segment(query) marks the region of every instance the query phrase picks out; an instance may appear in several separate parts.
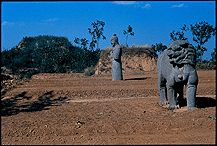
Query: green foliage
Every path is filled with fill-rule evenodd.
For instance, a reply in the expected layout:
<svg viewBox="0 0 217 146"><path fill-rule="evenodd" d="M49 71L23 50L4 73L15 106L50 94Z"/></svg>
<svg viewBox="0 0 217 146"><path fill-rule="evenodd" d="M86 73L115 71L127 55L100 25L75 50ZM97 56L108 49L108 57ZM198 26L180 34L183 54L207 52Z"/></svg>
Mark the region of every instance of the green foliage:
<svg viewBox="0 0 217 146"><path fill-rule="evenodd" d="M92 40L90 44L91 51L92 50L93 50L95 46L96 43L97 45L97 49L99 49L99 40L101 37L101 35L104 40L107 38L103 35L103 33L105 22L97 20L97 22L94 22L91 24L93 28L93 30L90 29L92 28L88 28L89 33L92 35Z"/></svg>
<svg viewBox="0 0 217 146"><path fill-rule="evenodd" d="M211 53L211 58L212 56L211 60L216 64L216 48L214 48L214 52Z"/></svg>
<svg viewBox="0 0 217 146"><path fill-rule="evenodd" d="M171 40L187 40L186 36L185 38L184 35L184 31L190 30L192 33L193 37L193 41L194 41L199 45L195 47L196 49L196 53L197 63L198 61L202 62L202 57L205 51L208 49L201 45L203 45L210 39L212 35L215 36L216 34L216 28L215 28L211 25L204 21L203 21L198 24L197 22L195 25L192 25L191 23L190 28L186 27L185 23L184 26L180 29L183 31L177 31L176 33L174 29L170 34Z"/></svg>
<svg viewBox="0 0 217 146"><path fill-rule="evenodd" d="M82 38L80 39L81 45L81 47L86 51L87 51L87 47L88 41L86 38Z"/></svg>
<svg viewBox="0 0 217 146"><path fill-rule="evenodd" d="M215 36L216 32L216 30L217 29L213 28L213 26L204 21L200 22L199 24L197 23L193 26L191 23L191 29L193 36L193 40L200 45L202 45L208 41L211 37L211 35Z"/></svg>
<svg viewBox="0 0 217 146"><path fill-rule="evenodd" d="M207 51L207 48L203 47L205 46L201 46L197 45L199 46L195 46L196 52L196 61L198 62L202 62L202 57L205 51Z"/></svg>
<svg viewBox="0 0 217 146"><path fill-rule="evenodd" d="M211 25L204 21L200 22L199 24L197 23L194 25L191 24L190 27L190 29L192 33L193 37L193 41L194 41L199 45L196 48L197 57L199 57L201 62L202 62L202 57L205 51L207 51L207 49L201 45L204 45L211 37L211 35L215 36L216 34L216 28L215 28Z"/></svg>
<svg viewBox="0 0 217 146"><path fill-rule="evenodd" d="M90 44L88 42L90 41L85 38L80 38L82 39L78 38L75 37L74 43L75 41L76 44L80 44L82 49L84 49L86 52L87 48L87 44Z"/></svg>
<svg viewBox="0 0 217 146"><path fill-rule="evenodd" d="M95 51L89 51L83 47L81 48L73 46L66 37L62 37L50 36L46 35L44 36L28 37L24 37L19 44L19 45L15 47L10 50L6 50L1 53L1 66L4 66L12 70L15 74L18 70L28 68L38 68L39 72L46 73L64 73L69 71L74 72L83 72L85 68L96 64L99 58L99 50Z"/></svg>
<svg viewBox="0 0 217 146"><path fill-rule="evenodd" d="M182 31L177 31L176 33L174 29L170 34L171 39L169 39L174 41L177 40L188 40L186 39L188 38L184 37L184 32L183 31L186 31L190 29L188 28L187 28L185 24L184 25L181 29Z"/></svg>
<svg viewBox="0 0 217 146"><path fill-rule="evenodd" d="M80 44L80 39L75 37L74 43L75 42L76 44Z"/></svg>
<svg viewBox="0 0 217 146"><path fill-rule="evenodd" d="M84 76L90 76L94 74L95 74L95 70L93 65L91 65L91 67L86 68L84 72Z"/></svg>
<svg viewBox="0 0 217 146"><path fill-rule="evenodd" d="M128 47L127 41L129 33L132 37L134 34L134 32L132 32L132 27L129 25L127 30L125 30L124 29L123 34L128 36L126 36L126 47Z"/></svg>
<svg viewBox="0 0 217 146"><path fill-rule="evenodd" d="M216 63L211 60L210 61L206 60L201 61L203 62L197 62L196 65L196 69L199 70L213 70L214 69L215 71L216 67Z"/></svg>
<svg viewBox="0 0 217 146"><path fill-rule="evenodd" d="M162 53L167 47L168 46L164 45L160 42L161 43L157 43L154 45L153 43L151 47L154 49L155 53L160 52L158 53Z"/></svg>
<svg viewBox="0 0 217 146"><path fill-rule="evenodd" d="M216 117L212 116L207 117L213 119L211 120L216 120Z"/></svg>
<svg viewBox="0 0 217 146"><path fill-rule="evenodd" d="M92 30L89 28L88 27L89 32L92 36L92 40L89 44L89 40L88 40L85 38L75 38L74 42L79 45L80 43L82 50L83 48L84 52L81 56L82 56L81 59L84 60L86 64L82 66L89 67L92 65L93 65L97 64L100 54L101 51L100 50L98 46L99 46L99 40L101 37L102 35L103 39L107 39L106 38L103 34L103 31L105 23L102 21L97 20L97 22L93 22L91 25L93 26L93 30ZM97 44L97 48L94 52L94 49L96 45L94 44ZM88 47L88 43L89 45L89 50Z"/></svg>
<svg viewBox="0 0 217 146"><path fill-rule="evenodd" d="M29 71L28 71L20 76L19 78L22 79L27 79L31 78L32 75L39 73L40 72L36 69L34 69Z"/></svg>

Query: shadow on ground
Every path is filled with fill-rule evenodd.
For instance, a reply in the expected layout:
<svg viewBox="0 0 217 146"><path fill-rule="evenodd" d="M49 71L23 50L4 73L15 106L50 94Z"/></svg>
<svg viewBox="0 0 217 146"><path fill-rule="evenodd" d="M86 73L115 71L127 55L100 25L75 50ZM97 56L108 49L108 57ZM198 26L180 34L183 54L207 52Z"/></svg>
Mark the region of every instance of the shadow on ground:
<svg viewBox="0 0 217 146"><path fill-rule="evenodd" d="M216 99L215 99L208 97L196 97L195 103L198 108L214 107L216 106Z"/></svg>
<svg viewBox="0 0 217 146"><path fill-rule="evenodd" d="M47 107L49 106L60 106L60 102L58 101L63 101L67 99L66 97L62 97L54 98L53 91L50 91L45 93L41 96L35 101L29 101L32 97L25 96L27 92L22 92L22 93L10 98L4 99L1 100L1 116L9 116L13 115L18 114L21 112L32 112L46 110L50 109Z"/></svg>
<svg viewBox="0 0 217 146"><path fill-rule="evenodd" d="M216 99L214 99L210 97L196 97L195 102L197 108L201 108L214 107L216 106ZM186 97L184 100L183 98L183 103L181 104L182 106L180 107L187 106L187 102Z"/></svg>
<svg viewBox="0 0 217 146"><path fill-rule="evenodd" d="M144 78L136 78L124 79L127 80L145 80L150 78L151 77L146 77Z"/></svg>

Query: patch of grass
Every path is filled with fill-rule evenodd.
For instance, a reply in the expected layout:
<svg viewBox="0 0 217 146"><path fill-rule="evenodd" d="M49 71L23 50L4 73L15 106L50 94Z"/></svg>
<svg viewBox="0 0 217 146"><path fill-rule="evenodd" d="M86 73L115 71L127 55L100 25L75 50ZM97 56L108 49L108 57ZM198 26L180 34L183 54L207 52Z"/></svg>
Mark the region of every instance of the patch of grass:
<svg viewBox="0 0 217 146"><path fill-rule="evenodd" d="M213 119L211 120L216 120L216 117L211 116L207 117Z"/></svg>
<svg viewBox="0 0 217 146"><path fill-rule="evenodd" d="M35 69L28 71L24 74L19 77L21 79L28 79L32 77L30 76L34 76L32 75L39 73L39 71Z"/></svg>
<svg viewBox="0 0 217 146"><path fill-rule="evenodd" d="M91 65L91 67L86 68L84 72L84 76L90 76L94 74L95 74L95 70L94 66Z"/></svg>

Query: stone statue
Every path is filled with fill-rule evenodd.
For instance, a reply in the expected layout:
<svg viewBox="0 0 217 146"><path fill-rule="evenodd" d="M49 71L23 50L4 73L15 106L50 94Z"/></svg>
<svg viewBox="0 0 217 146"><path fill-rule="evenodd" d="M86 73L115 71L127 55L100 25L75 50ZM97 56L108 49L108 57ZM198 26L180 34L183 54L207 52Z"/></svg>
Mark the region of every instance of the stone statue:
<svg viewBox="0 0 217 146"><path fill-rule="evenodd" d="M122 49L118 42L118 39L115 33L114 33L112 37L110 38L112 47L113 47L113 49L110 53L112 68L112 80L123 80L122 69L121 57L122 53Z"/></svg>
<svg viewBox="0 0 217 146"><path fill-rule="evenodd" d="M188 42L185 40L177 40L170 43L167 49L163 51L163 53L159 55L159 57L157 61L158 79L158 85L160 97L160 103L162 104L166 104L168 103L167 96L168 95L170 107L172 109L179 108L179 106L183 104L183 85L187 85L186 91L187 105L187 110L191 110L196 108L195 103L196 93L198 81L198 78L197 73L195 69L196 61L196 51L194 47ZM178 93L178 98L177 96Z"/></svg>

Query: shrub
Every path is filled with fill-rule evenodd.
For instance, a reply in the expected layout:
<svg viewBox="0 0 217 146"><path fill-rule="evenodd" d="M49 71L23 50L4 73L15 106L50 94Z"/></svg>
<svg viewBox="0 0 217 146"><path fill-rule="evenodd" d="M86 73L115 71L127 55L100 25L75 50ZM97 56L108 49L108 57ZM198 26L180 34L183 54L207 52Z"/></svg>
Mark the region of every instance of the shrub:
<svg viewBox="0 0 217 146"><path fill-rule="evenodd" d="M100 50L92 51L73 46L66 37L62 37L50 36L46 35L44 36L28 37L24 37L18 45L10 50L6 50L1 53L1 66L4 66L12 70L14 74L18 72L21 69L34 68L38 68L40 73L66 73L68 69L72 72L83 72L85 68L89 67L92 65L94 66L98 61L100 53Z"/></svg>
<svg viewBox="0 0 217 146"><path fill-rule="evenodd" d="M95 67L93 66L86 68L84 72L84 76L90 76L94 74L95 74Z"/></svg>
<svg viewBox="0 0 217 146"><path fill-rule="evenodd" d="M35 69L31 70L30 70L25 73L18 78L23 79L29 79L30 78L35 74L39 73L39 70Z"/></svg>

